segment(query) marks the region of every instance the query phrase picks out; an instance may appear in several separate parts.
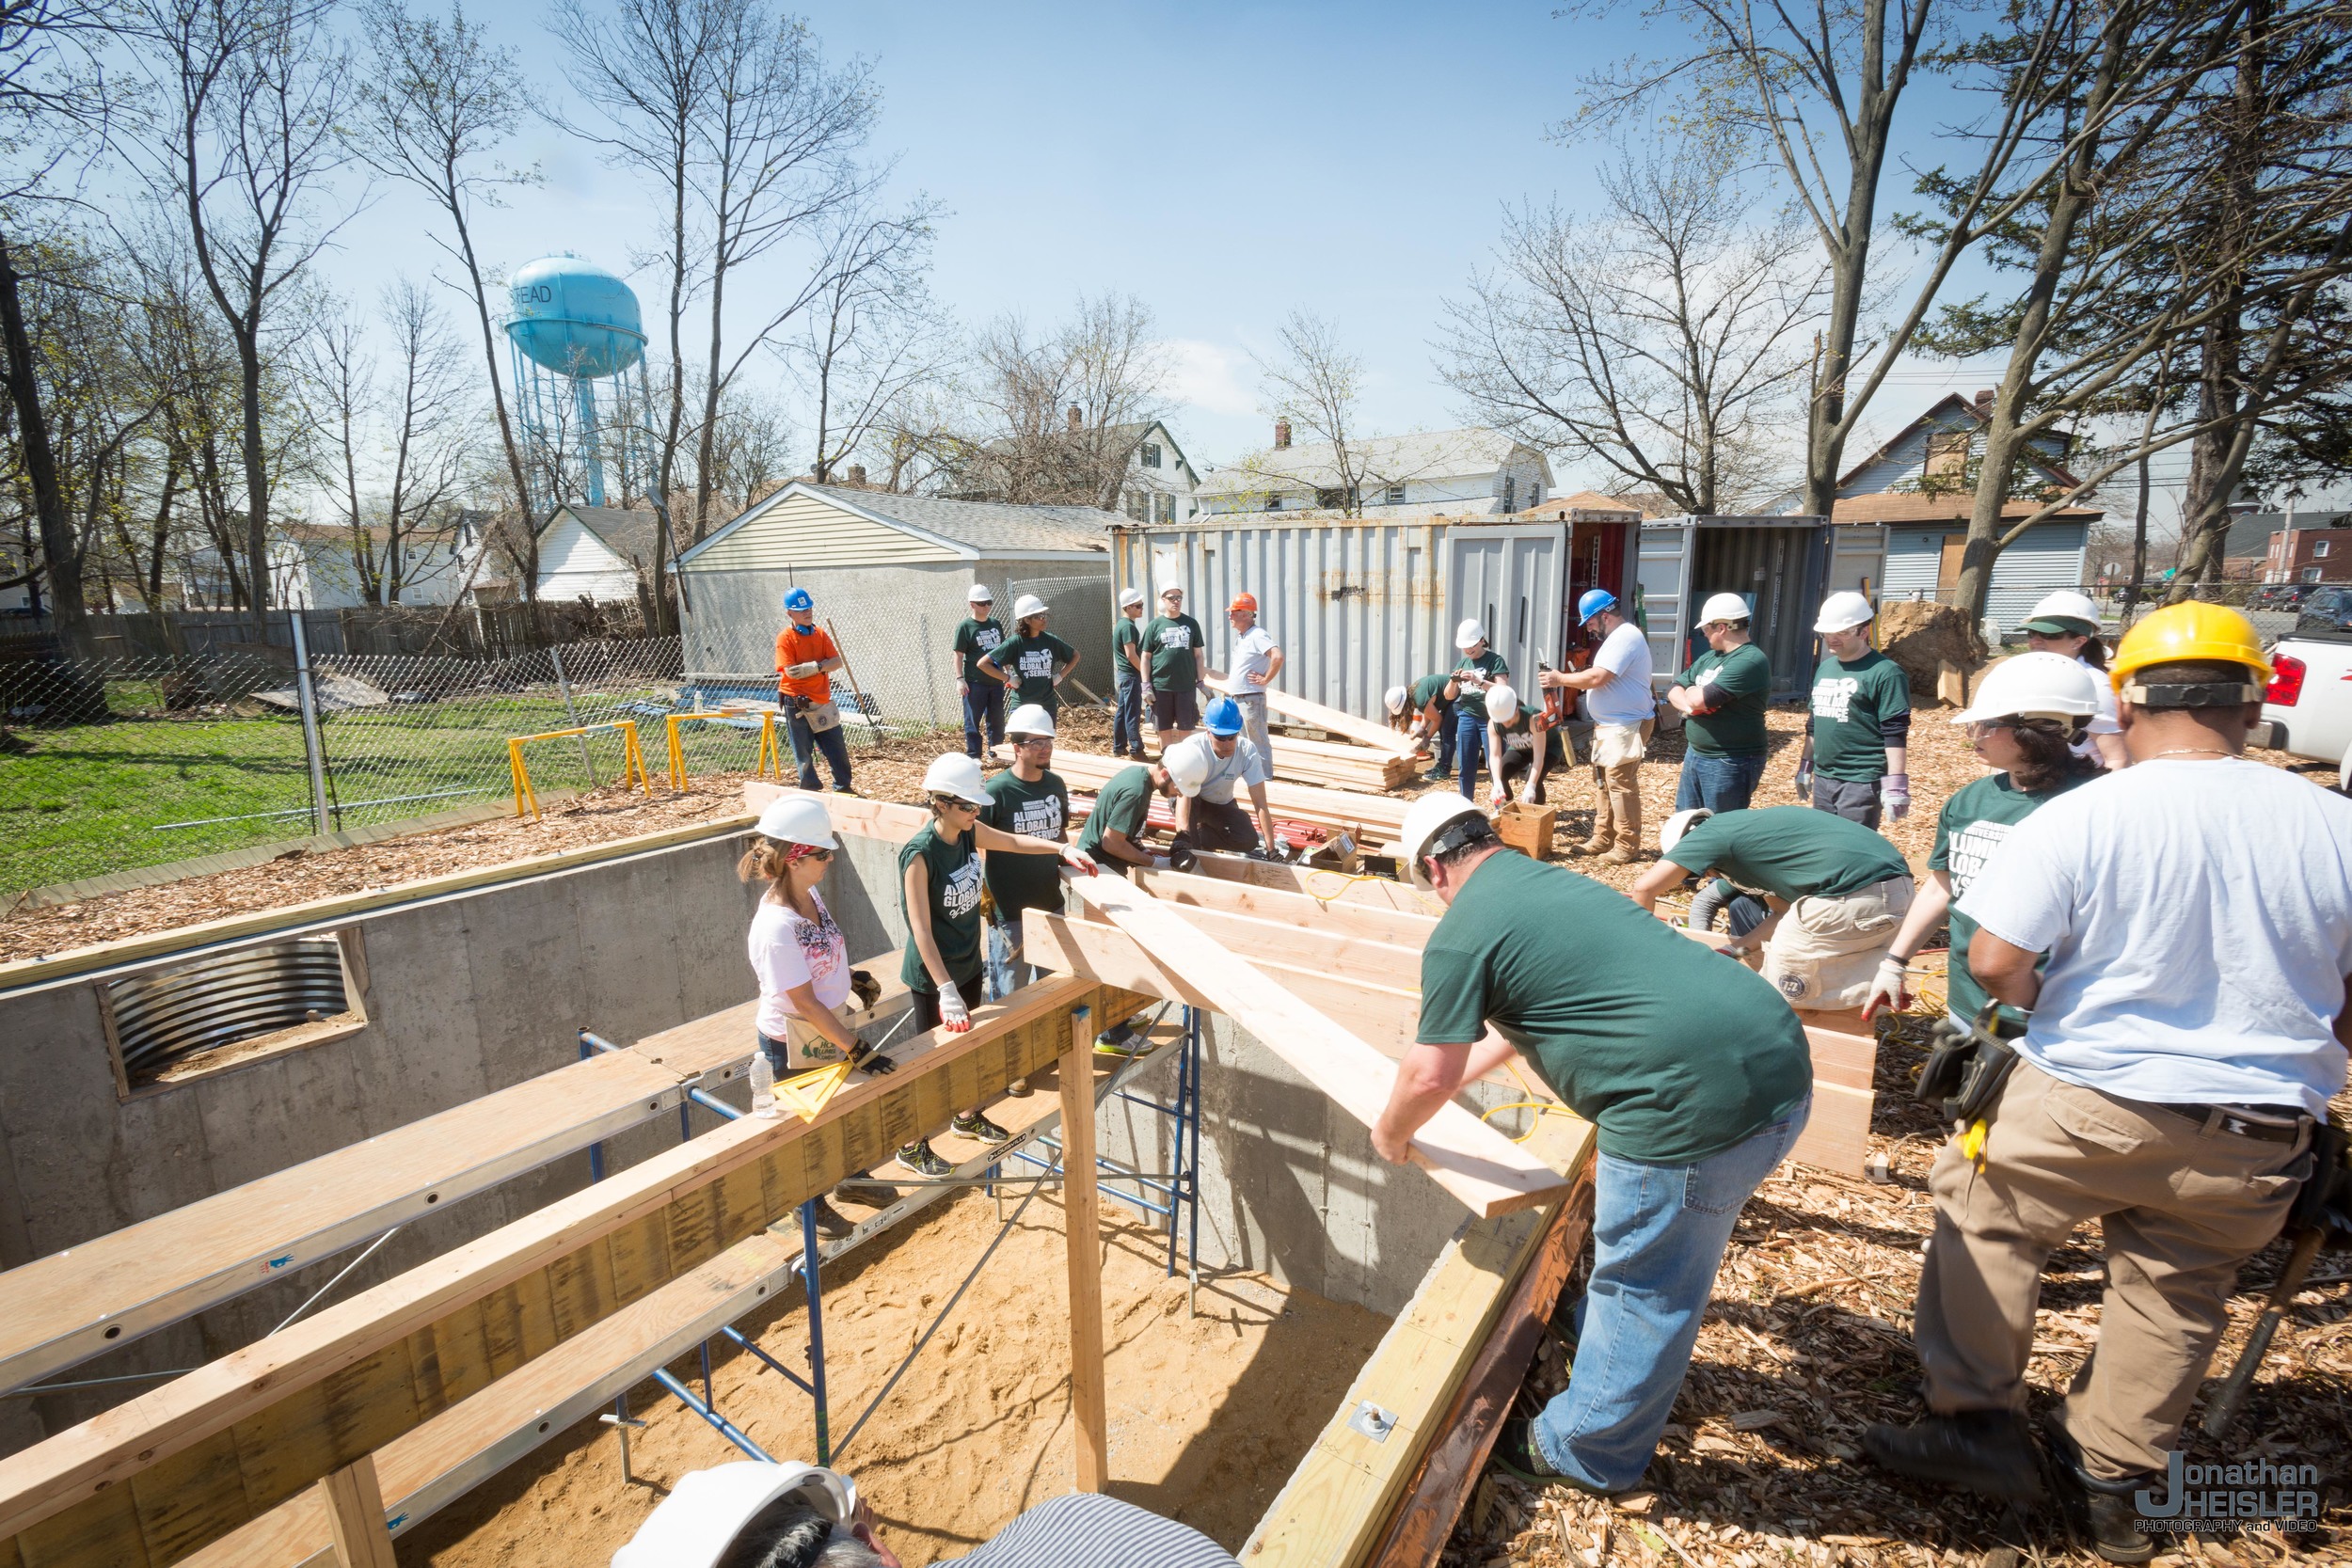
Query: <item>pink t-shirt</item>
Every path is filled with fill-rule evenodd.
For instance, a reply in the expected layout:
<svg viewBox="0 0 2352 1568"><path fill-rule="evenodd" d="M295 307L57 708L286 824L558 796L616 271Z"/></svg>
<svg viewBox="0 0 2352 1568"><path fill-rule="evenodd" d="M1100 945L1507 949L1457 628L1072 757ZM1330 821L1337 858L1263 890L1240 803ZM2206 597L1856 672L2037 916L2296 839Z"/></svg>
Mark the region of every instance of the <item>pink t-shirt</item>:
<svg viewBox="0 0 2352 1568"><path fill-rule="evenodd" d="M814 889L809 895L819 914L817 922L803 919L787 904L764 898L757 908L749 931L748 953L761 990L756 1023L759 1032L773 1039L785 1038L787 1019L797 1014L787 991L797 987L813 984L817 1002L828 1008L838 1008L851 994L850 967L843 933Z"/></svg>

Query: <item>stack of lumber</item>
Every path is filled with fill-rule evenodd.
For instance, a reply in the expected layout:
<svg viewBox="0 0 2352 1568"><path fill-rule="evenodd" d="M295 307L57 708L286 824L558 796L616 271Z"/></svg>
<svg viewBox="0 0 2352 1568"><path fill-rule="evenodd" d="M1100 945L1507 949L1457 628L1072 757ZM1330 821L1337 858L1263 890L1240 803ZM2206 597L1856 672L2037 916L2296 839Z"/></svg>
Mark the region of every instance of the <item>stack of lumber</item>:
<svg viewBox="0 0 2352 1568"><path fill-rule="evenodd" d="M1394 790L1413 782L1420 766L1412 756L1375 751L1365 746L1304 739L1283 735L1271 737L1272 768L1276 777L1315 785L1359 790Z"/></svg>
<svg viewBox="0 0 2352 1568"><path fill-rule="evenodd" d="M1267 803L1277 816L1316 826L1344 830L1359 843L1378 846L1393 843L1400 837L1407 802L1401 799L1279 781L1266 785ZM1131 763L1118 757L1057 749L1051 768L1074 788L1093 792Z"/></svg>

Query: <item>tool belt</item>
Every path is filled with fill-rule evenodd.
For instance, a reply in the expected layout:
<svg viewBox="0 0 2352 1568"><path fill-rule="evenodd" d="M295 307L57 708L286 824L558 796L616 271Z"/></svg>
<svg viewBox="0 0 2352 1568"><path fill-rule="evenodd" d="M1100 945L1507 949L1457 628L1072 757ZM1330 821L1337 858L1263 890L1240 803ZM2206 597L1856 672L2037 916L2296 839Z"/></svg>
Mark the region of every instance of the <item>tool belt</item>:
<svg viewBox="0 0 2352 1568"><path fill-rule="evenodd" d="M1937 1043L1920 1076L1915 1098L1936 1108L1942 1121L1963 1127L1989 1120L2008 1078L2019 1059L2012 1042L2026 1033L2024 1022L2004 1016L1997 1003L1988 1002L1969 1025L1948 1018L1934 1025Z"/></svg>
<svg viewBox="0 0 2352 1568"><path fill-rule="evenodd" d="M837 705L831 701L818 702L803 697L787 694L782 700L787 719L798 718L812 734L836 729L841 722Z"/></svg>
<svg viewBox="0 0 2352 1568"><path fill-rule="evenodd" d="M2335 1249L2352 1246L2352 1133L2330 1119L2316 1123L2306 1159L2310 1162L2283 1227L2287 1233L2309 1227L2321 1230L2324 1247Z"/></svg>

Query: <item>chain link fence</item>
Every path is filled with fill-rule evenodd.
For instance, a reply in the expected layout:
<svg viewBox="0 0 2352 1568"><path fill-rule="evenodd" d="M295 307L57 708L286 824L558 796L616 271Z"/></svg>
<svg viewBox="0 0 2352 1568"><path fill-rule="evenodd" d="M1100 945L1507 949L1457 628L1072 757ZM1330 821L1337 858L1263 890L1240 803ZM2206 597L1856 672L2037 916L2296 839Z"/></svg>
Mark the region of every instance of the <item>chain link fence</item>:
<svg viewBox="0 0 2352 1568"><path fill-rule="evenodd" d="M69 659L53 656L0 661L0 892L14 892L208 854L513 800L509 740L537 736L523 747L531 784L540 799L620 780L627 741L618 722L633 721L641 756L657 794L669 788L669 718L743 702L773 702L772 672L686 679L676 637L570 643L494 658L224 649L177 657ZM677 739L689 779L755 770L763 727L755 711L682 721ZM853 751L952 721L927 709L889 716L836 675L845 732ZM307 667L311 696L306 719L302 677ZM549 736L587 726L586 736Z"/></svg>

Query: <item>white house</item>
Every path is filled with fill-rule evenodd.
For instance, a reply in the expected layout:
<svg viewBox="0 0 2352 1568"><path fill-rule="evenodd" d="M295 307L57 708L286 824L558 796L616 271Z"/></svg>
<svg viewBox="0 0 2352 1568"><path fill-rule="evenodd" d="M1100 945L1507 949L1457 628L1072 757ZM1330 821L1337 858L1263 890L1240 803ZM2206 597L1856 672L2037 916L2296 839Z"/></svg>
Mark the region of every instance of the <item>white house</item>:
<svg viewBox="0 0 2352 1568"><path fill-rule="evenodd" d="M1367 517L1406 515L1485 515L1516 513L1541 503L1553 484L1548 459L1541 451L1494 429L1470 428L1368 438L1349 449L1361 514ZM1333 444L1292 445L1289 422L1277 420L1273 447L1209 473L1196 492L1201 511L1213 515L1248 512L1343 511L1349 499Z"/></svg>
<svg viewBox="0 0 2352 1568"><path fill-rule="evenodd" d="M351 531L345 524L283 524L272 541L272 603L278 606L311 609L357 608L369 603L354 559ZM470 585L474 592L495 587L501 575L487 562L479 573L471 569L486 540L486 513L461 510L449 529L403 540L398 603L414 606L446 606ZM385 530L370 528L370 545L379 575L387 574ZM202 575L209 562L200 559L196 569ZM215 596L226 603L224 587Z"/></svg>
<svg viewBox="0 0 2352 1568"><path fill-rule="evenodd" d="M1138 434L1129 467L1129 483L1121 491L1120 510L1133 520L1149 524L1183 523L1189 520L1200 510L1197 497L1201 479L1164 423L1154 420Z"/></svg>
<svg viewBox="0 0 2352 1568"><path fill-rule="evenodd" d="M660 518L655 512L566 504L556 508L538 534L537 594L542 600L571 601L584 598L602 603L635 603L642 584L651 584Z"/></svg>

